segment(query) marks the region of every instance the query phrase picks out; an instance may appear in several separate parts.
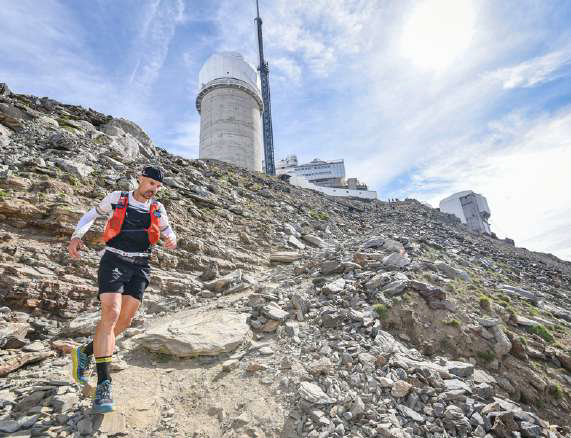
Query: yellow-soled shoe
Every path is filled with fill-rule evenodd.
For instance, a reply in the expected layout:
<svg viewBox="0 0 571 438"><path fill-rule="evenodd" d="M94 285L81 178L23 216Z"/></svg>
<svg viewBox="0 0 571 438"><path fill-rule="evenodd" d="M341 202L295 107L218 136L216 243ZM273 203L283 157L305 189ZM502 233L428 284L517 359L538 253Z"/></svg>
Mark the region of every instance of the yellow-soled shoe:
<svg viewBox="0 0 571 438"><path fill-rule="evenodd" d="M74 347L71 353L72 357L72 376L76 384L83 385L88 384L88 379L86 375L91 361L91 357L81 351L82 346L78 346Z"/></svg>

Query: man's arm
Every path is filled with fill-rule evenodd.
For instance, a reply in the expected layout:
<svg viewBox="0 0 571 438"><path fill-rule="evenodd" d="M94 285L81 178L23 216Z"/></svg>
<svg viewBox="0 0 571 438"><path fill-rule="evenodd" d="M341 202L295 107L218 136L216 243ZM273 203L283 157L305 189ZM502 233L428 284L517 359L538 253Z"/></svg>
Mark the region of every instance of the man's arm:
<svg viewBox="0 0 571 438"><path fill-rule="evenodd" d="M73 258L79 258L79 250L82 246L81 239L89 229L97 218L101 216L106 216L110 214L112 210L112 204L116 204L118 201L120 196L120 192L113 192L108 195L96 206L83 215L76 226L74 233L72 234L70 243L68 248L70 256Z"/></svg>
<svg viewBox="0 0 571 438"><path fill-rule="evenodd" d="M171 249L176 249L176 239L177 241L176 235L169 223L168 215L167 215L165 207L160 203L160 211L161 215L160 219L159 224L161 235L166 241L165 247Z"/></svg>

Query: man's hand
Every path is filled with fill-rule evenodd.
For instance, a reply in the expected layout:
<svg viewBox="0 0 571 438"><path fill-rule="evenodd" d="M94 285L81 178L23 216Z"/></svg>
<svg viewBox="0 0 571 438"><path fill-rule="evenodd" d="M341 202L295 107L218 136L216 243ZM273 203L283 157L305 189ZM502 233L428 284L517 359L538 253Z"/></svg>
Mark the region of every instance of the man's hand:
<svg viewBox="0 0 571 438"><path fill-rule="evenodd" d="M76 259L76 260L80 258L80 254L79 250L83 247L83 244L80 238L76 237L70 241L70 242L68 246L68 251L71 258Z"/></svg>
<svg viewBox="0 0 571 438"><path fill-rule="evenodd" d="M166 239L165 237L165 247L168 249L175 249L176 247L176 240L171 237L167 237Z"/></svg>

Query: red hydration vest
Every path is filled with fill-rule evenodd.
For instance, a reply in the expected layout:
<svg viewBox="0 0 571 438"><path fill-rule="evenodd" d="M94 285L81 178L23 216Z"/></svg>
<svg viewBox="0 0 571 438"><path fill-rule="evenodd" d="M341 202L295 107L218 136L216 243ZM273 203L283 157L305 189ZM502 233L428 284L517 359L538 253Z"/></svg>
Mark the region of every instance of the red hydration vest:
<svg viewBox="0 0 571 438"><path fill-rule="evenodd" d="M111 218L107 221L103 235L103 239L106 243L120 234L125 217L128 204L128 192L122 192L118 203ZM152 201L150 208L150 226L147 230L149 241L150 244L154 245L160 240L160 228L159 223L160 219L160 215L158 202Z"/></svg>

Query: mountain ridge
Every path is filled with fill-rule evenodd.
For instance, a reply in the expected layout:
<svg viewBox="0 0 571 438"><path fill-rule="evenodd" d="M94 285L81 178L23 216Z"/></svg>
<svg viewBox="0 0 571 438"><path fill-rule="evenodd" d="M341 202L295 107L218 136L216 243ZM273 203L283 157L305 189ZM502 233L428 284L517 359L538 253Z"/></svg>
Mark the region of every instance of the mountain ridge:
<svg viewBox="0 0 571 438"><path fill-rule="evenodd" d="M129 121L50 99L12 93L6 85L0 85L0 258L1 264L0 373L11 378L0 386L0 430L6 434L20 430L35 436L247 436L320 437L513 436L569 436L569 416L571 377L571 263L520 248L487 236L472 234L454 218L411 199L394 203L333 198L220 162L184 159L156 146L141 128ZM116 387L124 407L113 417L102 419L89 413L89 404L68 381L64 351L91 335L97 317L96 274L102 224L98 222L85 237L87 246L80 261L69 260L65 247L79 217L112 190L133 190L140 167L150 161L166 169L165 187L159 194L179 238L179 248L173 253L158 245L152 256L153 276L144 304L131 329L118 342ZM142 419L128 399L138 393L125 382L154 381L156 398L145 408L150 419ZM188 312L198 311L209 330L196 335L190 327ZM231 396L224 400L224 384ZM266 400L270 411L256 400Z"/></svg>

